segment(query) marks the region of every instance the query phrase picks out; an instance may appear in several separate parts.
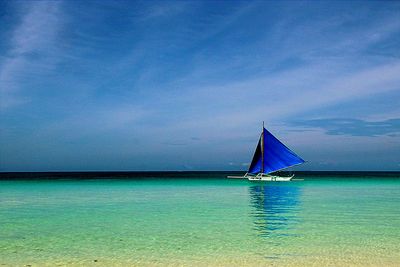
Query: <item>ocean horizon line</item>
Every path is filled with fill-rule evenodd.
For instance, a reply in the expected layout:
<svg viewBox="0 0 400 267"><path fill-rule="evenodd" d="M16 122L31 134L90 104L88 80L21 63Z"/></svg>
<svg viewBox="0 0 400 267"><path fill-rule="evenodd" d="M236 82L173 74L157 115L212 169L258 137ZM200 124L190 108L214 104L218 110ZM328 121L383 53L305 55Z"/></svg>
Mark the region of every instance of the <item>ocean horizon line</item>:
<svg viewBox="0 0 400 267"><path fill-rule="evenodd" d="M0 180L42 180L75 179L127 179L141 179L156 178L160 179L165 178L197 179L218 178L222 178L229 174L243 174L247 171L239 171L203 170L201 171L45 171L23 172L0 172ZM282 173L293 173L298 176L317 177L321 176L334 177L375 177L375 176L391 178L400 178L400 171L336 171L282 171Z"/></svg>

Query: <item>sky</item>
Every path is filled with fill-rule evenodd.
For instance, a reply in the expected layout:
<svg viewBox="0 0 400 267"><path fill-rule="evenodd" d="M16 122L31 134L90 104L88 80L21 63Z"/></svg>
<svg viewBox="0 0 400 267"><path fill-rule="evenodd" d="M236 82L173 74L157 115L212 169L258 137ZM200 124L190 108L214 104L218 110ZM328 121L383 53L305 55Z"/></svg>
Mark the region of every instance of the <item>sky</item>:
<svg viewBox="0 0 400 267"><path fill-rule="evenodd" d="M0 0L0 171L33 171L246 170L251 160L264 120L267 129L307 162L295 170L400 170L400 1L351 1L289 1L37 1L18 1Z"/></svg>

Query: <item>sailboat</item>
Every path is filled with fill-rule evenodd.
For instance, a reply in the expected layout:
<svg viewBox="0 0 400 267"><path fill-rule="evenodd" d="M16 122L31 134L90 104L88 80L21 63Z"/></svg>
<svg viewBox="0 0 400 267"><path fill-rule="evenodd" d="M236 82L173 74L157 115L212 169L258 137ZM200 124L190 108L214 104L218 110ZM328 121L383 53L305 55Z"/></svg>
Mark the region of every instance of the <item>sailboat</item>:
<svg viewBox="0 0 400 267"><path fill-rule="evenodd" d="M251 181L291 181L295 174L286 177L273 174L275 173L296 165L303 164L305 161L288 148L267 130L264 126L264 121L263 123L262 131L252 160L247 173L243 176L228 176L228 178L246 178Z"/></svg>

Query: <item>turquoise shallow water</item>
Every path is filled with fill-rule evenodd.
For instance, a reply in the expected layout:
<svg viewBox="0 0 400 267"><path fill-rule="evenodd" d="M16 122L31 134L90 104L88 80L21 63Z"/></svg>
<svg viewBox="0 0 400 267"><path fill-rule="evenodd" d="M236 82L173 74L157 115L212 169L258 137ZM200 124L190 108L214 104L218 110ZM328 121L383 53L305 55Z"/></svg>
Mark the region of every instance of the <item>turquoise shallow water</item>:
<svg viewBox="0 0 400 267"><path fill-rule="evenodd" d="M376 177L366 179L362 177L303 177L304 181L285 183L253 183L243 180L228 180L217 174L206 179L172 179L91 180L21 181L0 181L0 265L17 266L91 265L96 266L125 265L138 266L219 266L243 265L258 266L303 266L400 266L400 179Z"/></svg>

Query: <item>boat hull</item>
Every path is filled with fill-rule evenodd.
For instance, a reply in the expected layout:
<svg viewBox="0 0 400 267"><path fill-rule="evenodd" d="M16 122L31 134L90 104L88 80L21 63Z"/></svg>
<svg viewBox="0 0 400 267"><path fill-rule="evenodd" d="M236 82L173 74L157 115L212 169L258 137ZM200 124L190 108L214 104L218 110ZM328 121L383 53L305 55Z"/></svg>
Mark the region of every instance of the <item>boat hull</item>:
<svg viewBox="0 0 400 267"><path fill-rule="evenodd" d="M272 175L258 175L254 176L249 176L245 177L250 181L261 182L286 182L291 181L294 176L294 175L287 177L278 176Z"/></svg>
<svg viewBox="0 0 400 267"><path fill-rule="evenodd" d="M249 175L247 174L243 176L227 176L227 178L234 179L248 179L249 181L258 182L287 182L292 180L294 176L294 175L286 177L273 175L265 175L267 174L261 175L262 174L256 175Z"/></svg>

